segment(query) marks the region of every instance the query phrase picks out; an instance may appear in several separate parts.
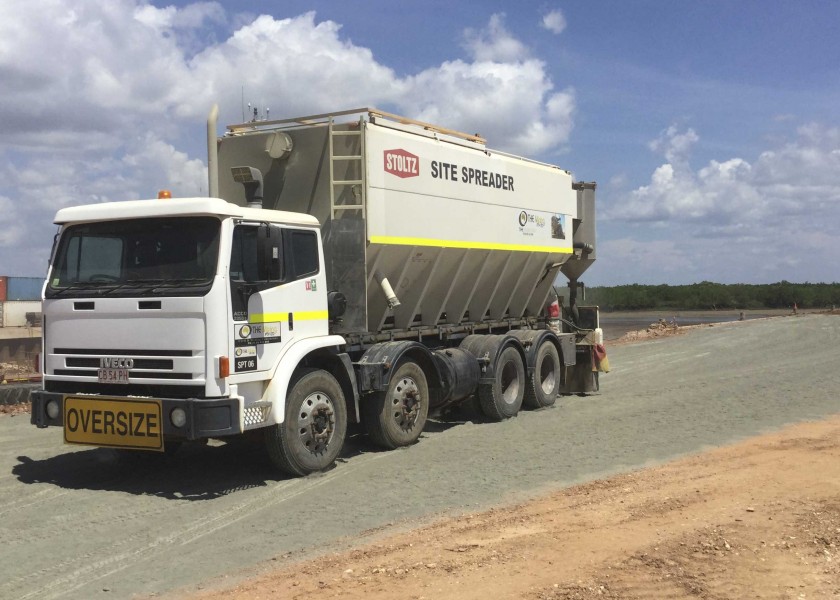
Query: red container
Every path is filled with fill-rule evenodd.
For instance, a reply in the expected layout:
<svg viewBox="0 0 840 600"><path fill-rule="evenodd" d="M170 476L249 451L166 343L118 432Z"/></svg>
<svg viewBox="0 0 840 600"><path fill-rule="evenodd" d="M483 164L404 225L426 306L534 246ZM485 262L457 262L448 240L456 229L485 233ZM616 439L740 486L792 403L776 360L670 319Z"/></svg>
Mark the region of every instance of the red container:
<svg viewBox="0 0 840 600"><path fill-rule="evenodd" d="M0 276L0 302L5 302L7 299L7 276Z"/></svg>

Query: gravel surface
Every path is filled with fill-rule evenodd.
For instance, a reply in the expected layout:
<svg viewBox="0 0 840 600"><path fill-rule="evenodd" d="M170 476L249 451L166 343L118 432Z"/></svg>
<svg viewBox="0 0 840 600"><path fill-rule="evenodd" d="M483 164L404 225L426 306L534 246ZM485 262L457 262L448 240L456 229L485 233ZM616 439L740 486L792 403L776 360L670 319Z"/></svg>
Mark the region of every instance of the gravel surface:
<svg viewBox="0 0 840 600"><path fill-rule="evenodd" d="M840 416L819 421L802 423L714 450L553 492L526 502L436 520L431 524L310 560L272 562L265 572L232 585L225 582L192 594L180 591L170 595L181 600L305 600L335 596L347 600L437 599L478 600L624 600L677 599L695 600L839 598L840 590Z"/></svg>
<svg viewBox="0 0 840 600"><path fill-rule="evenodd" d="M430 424L419 445L393 452L377 451L359 436L352 437L342 462L332 471L302 479L282 479L274 473L260 450L244 443L186 447L171 459L137 465L120 461L113 451L63 446L59 429L38 430L28 424L28 416L0 416L0 556L5 572L0 584L1 598L123 598L198 585L215 577L239 577L268 560L299 558L341 548L439 516L524 500L542 493L697 452L806 419L817 419L840 411L840 402L834 393L840 382L840 318L812 315L703 327L684 335L610 348L612 372L602 377L600 395L562 398L553 409L524 413L504 423L485 423L465 409L459 417Z"/></svg>

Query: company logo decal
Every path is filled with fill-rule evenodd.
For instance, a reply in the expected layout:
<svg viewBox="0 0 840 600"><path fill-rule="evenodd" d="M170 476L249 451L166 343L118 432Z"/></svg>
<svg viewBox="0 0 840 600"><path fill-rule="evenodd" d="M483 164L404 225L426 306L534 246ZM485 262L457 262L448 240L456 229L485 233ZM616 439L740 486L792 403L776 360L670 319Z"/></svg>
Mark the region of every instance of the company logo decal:
<svg viewBox="0 0 840 600"><path fill-rule="evenodd" d="M420 167L419 164L419 157L402 149L394 149L384 151L384 167L385 171L401 178L406 178L419 176Z"/></svg>
<svg viewBox="0 0 840 600"><path fill-rule="evenodd" d="M540 228L544 227L546 223L545 217L533 213L529 213L525 211L521 211L519 214L518 220L520 227L524 227L530 223L530 224Z"/></svg>

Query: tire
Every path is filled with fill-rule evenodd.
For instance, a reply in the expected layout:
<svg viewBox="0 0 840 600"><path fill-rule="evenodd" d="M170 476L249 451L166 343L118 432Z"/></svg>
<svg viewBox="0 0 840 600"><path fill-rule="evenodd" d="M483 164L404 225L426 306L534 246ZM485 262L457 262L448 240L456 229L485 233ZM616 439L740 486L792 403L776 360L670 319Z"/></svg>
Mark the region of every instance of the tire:
<svg viewBox="0 0 840 600"><path fill-rule="evenodd" d="M347 428L347 411L344 397L340 384L329 372L317 369L310 369L303 372L291 385L287 396L284 422L266 428L264 441L270 459L281 471L294 476L304 476L327 468L333 465L342 448Z"/></svg>
<svg viewBox="0 0 840 600"><path fill-rule="evenodd" d="M523 405L529 408L535 409L553 405L560 390L562 382L562 374L559 354L554 344L546 340L538 348L535 357L533 375L529 378Z"/></svg>
<svg viewBox="0 0 840 600"><path fill-rule="evenodd" d="M514 347L507 347L500 354L496 363L494 380L492 384L480 384L478 390L479 402L483 413L491 419L500 421L515 416L521 408L524 398L526 386L526 373L520 354Z"/></svg>
<svg viewBox="0 0 840 600"><path fill-rule="evenodd" d="M429 391L426 376L420 366L413 362L407 361L400 364L391 377L387 391L374 393L363 403L363 424L372 442L379 446L389 449L411 445L419 439L427 420L429 405Z"/></svg>

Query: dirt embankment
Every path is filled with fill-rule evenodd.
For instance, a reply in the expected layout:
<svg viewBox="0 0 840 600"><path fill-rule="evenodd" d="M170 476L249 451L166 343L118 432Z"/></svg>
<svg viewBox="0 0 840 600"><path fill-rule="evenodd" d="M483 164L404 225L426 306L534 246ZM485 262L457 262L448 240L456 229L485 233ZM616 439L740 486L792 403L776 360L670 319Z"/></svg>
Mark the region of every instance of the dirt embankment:
<svg viewBox="0 0 840 600"><path fill-rule="evenodd" d="M401 598L514 598L542 600L605 598L801 598L840 597L840 417L821 422L801 424L776 433L665 465L582 485L527 503L444 520L419 530L385 538L374 544L300 564L287 564L231 589L206 591L195 597L202 599L231 599L337 597L350 599ZM279 557L280 566L294 557Z"/></svg>

